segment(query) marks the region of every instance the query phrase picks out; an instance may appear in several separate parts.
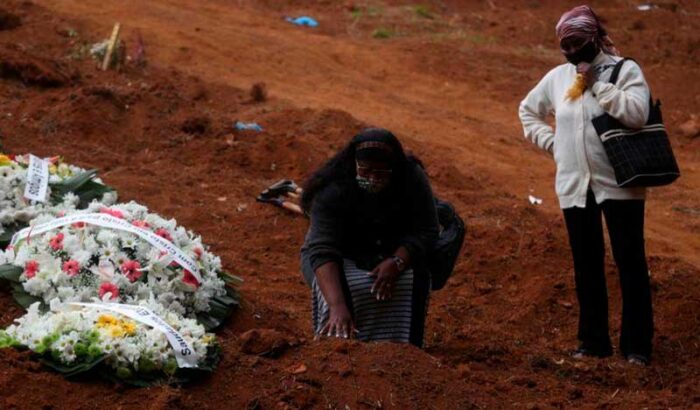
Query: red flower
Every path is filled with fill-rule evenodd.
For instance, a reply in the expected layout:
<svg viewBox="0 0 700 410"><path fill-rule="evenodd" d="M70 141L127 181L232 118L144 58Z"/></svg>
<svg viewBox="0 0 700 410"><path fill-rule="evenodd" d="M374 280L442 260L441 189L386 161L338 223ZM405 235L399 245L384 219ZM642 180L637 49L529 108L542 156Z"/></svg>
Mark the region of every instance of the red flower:
<svg viewBox="0 0 700 410"><path fill-rule="evenodd" d="M39 263L33 260L31 260L26 262L25 267L24 273L27 278L33 278L39 270Z"/></svg>
<svg viewBox="0 0 700 410"><path fill-rule="evenodd" d="M120 267L123 274L132 282L134 282L140 278L142 274L141 269L140 271L141 266L139 262L133 260L129 260L122 263Z"/></svg>
<svg viewBox="0 0 700 410"><path fill-rule="evenodd" d="M140 228L146 228L150 226L146 221L142 220L134 220L133 222L132 220L132 225L133 225Z"/></svg>
<svg viewBox="0 0 700 410"><path fill-rule="evenodd" d="M50 247L55 251L57 251L63 249L63 244L64 234L62 233L58 233L57 235L50 239Z"/></svg>
<svg viewBox="0 0 700 410"><path fill-rule="evenodd" d="M110 299L117 299L119 295L119 288L114 284L109 282L105 282L100 285L99 292L99 298L103 298L105 294L110 293L111 293Z"/></svg>
<svg viewBox="0 0 700 410"><path fill-rule="evenodd" d="M189 270L185 269L184 272L183 282L196 288L198 288L200 285L196 278L195 277Z"/></svg>
<svg viewBox="0 0 700 410"><path fill-rule="evenodd" d="M84 228L86 224L84 223L86 222L75 222L77 223L73 223L71 226L75 228L80 229Z"/></svg>
<svg viewBox="0 0 700 410"><path fill-rule="evenodd" d="M100 213L104 213L120 219L123 219L123 214L122 212L118 210L105 207L100 208Z"/></svg>
<svg viewBox="0 0 700 410"><path fill-rule="evenodd" d="M202 258L203 253L203 249L198 247L197 247L193 250L196 255L198 260Z"/></svg>
<svg viewBox="0 0 700 410"><path fill-rule="evenodd" d="M155 231L155 234L169 241L172 241L172 237L168 231L167 230L163 228L160 228Z"/></svg>
<svg viewBox="0 0 700 410"><path fill-rule="evenodd" d="M78 274L80 269L80 266L78 261L74 260L69 260L65 262L64 261L62 269L68 276L72 277Z"/></svg>

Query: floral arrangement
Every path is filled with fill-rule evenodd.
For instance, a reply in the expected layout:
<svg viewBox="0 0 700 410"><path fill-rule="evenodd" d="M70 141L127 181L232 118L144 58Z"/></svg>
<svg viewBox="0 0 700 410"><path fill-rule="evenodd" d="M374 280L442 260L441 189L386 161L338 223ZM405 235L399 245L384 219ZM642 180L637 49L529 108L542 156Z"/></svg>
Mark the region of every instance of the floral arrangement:
<svg viewBox="0 0 700 410"><path fill-rule="evenodd" d="M15 298L25 307L37 301L47 304L56 299L61 302L85 302L97 297L104 301L136 304L144 300L152 299L167 310L189 318L196 318L209 330L219 326L238 304L238 295L233 287L240 279L223 272L220 258L212 254L202 243L200 237L178 225L174 219L167 220L149 211L146 207L133 202L106 207L98 202L91 203L87 209L40 215L31 222L28 233L40 232L42 224L56 222L58 217L81 217L104 214L127 224L131 231L110 228L83 222L70 223L27 237L20 231L19 241L5 251L4 260L10 264L0 267L0 277L14 282ZM199 279L192 268L183 267L173 255L143 239L138 233L148 233L175 247L197 265Z"/></svg>
<svg viewBox="0 0 700 410"><path fill-rule="evenodd" d="M192 368L180 367L176 352L163 331L123 315L105 310L93 308L77 308L59 304L50 311L42 313L38 302L30 306L27 313L6 329L0 331L0 348L11 347L31 350L43 363L67 376L72 376L96 369L107 377L134 384L143 385L162 380L177 382L185 381L195 373L212 371L218 361L219 349L215 336L205 331L204 327L195 320L185 318L153 302L142 302L142 306L147 307L178 333L182 340L191 348L196 365Z"/></svg>
<svg viewBox="0 0 700 410"><path fill-rule="evenodd" d="M116 192L97 178L95 170L86 170L66 163L59 157L54 157L47 159L49 163L48 169L49 173L47 196L44 202L27 200L24 196L29 164L29 155L8 156L0 153L0 248L4 248L14 233L42 212L85 208L90 202L97 200L106 205L110 205L116 202L117 196Z"/></svg>
<svg viewBox="0 0 700 410"><path fill-rule="evenodd" d="M116 204L116 193L98 178L94 170L87 171L65 163L57 157L48 160L48 185L34 182L40 177L29 172L41 167L45 182L47 164L29 156L9 156L0 154L0 280L9 281L16 301L27 309L27 313L6 329L0 331L0 348L12 347L31 350L43 363L69 377L96 369L107 377L132 384L147 385L153 382L183 382L195 374L212 371L218 362L219 348L214 335L205 332L218 328L239 303L235 287L241 280L223 271L220 258L212 254L197 235L178 225L174 219L164 219L136 202ZM132 308L151 310L152 320L133 314ZM40 199L46 190L45 201L25 198L25 187L31 198ZM181 362L186 350L190 361ZM31 190L35 186L41 186L37 193Z"/></svg>

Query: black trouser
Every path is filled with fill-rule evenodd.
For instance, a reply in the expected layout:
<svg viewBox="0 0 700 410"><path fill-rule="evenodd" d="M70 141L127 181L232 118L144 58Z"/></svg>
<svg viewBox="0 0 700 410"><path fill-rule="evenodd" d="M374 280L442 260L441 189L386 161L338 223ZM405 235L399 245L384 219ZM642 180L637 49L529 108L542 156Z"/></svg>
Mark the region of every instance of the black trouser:
<svg viewBox="0 0 700 410"><path fill-rule="evenodd" d="M607 200L600 204L596 204L593 194L589 190L585 208L568 208L563 210L573 256L576 288L580 309L578 337L584 347L602 356L610 354L612 350L608 330L608 311L607 290L604 269L605 251L601 215L601 210L605 217L614 258L619 271L623 303L620 342L620 350L623 355L640 354L650 358L651 354L653 331L653 319L650 284L646 260L643 231L644 227L644 200Z"/></svg>

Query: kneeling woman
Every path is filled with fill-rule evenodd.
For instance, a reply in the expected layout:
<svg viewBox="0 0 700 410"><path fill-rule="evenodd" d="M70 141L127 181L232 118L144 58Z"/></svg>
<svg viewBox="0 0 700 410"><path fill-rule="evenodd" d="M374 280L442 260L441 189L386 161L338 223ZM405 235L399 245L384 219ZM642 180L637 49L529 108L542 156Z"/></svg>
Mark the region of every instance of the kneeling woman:
<svg viewBox="0 0 700 410"><path fill-rule="evenodd" d="M346 338L354 335L361 340L407 342L422 347L430 280L425 265L426 254L437 240L439 230L434 198L427 178L418 160L405 154L400 143L391 132L381 129L368 129L353 138L350 143L323 166L307 181L302 198L302 207L310 216L310 225L301 253L303 273L312 290L314 332L320 335Z"/></svg>

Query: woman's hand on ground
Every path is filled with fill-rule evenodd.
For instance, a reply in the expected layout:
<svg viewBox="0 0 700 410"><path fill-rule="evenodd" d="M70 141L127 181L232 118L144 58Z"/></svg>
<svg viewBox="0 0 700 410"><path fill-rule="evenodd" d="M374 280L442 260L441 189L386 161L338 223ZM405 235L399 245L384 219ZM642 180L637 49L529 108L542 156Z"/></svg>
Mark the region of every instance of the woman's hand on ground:
<svg viewBox="0 0 700 410"><path fill-rule="evenodd" d="M320 333L321 336L350 338L357 331L354 327L352 317L348 308L344 303L336 306L330 306L329 313L329 318L327 323L322 329Z"/></svg>
<svg viewBox="0 0 700 410"><path fill-rule="evenodd" d="M394 284L400 273L395 261L389 257L379 264L375 269L367 274L375 279L375 281L371 289L371 293L376 294L377 300L383 300L390 299Z"/></svg>

